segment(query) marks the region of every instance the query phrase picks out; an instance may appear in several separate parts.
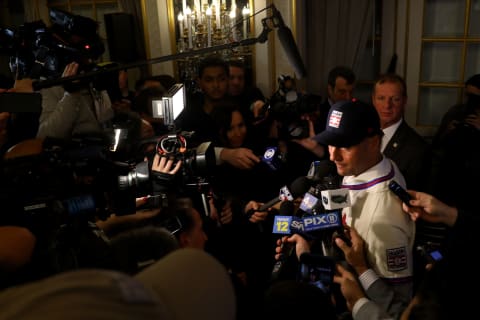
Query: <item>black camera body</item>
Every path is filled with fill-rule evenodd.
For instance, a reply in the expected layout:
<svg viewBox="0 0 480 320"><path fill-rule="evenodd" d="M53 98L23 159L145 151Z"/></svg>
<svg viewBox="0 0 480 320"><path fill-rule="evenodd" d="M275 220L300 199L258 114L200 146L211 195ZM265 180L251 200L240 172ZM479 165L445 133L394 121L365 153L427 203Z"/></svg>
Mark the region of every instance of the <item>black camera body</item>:
<svg viewBox="0 0 480 320"><path fill-rule="evenodd" d="M10 71L20 79L26 77L37 79L41 77L48 78L59 78L67 64L74 61L80 63L80 69L84 70L92 61L97 59L104 53L105 49L103 42L98 34L98 23L90 18L72 14L58 9L50 9L50 16L52 25L49 29L44 22L40 20L23 24L17 28L0 28L0 54L10 55Z"/></svg>
<svg viewBox="0 0 480 320"><path fill-rule="evenodd" d="M4 161L2 173L2 189L7 190L2 196L10 202L14 202L17 206L12 209L12 214L19 212L30 220L51 220L50 225L55 228L62 224L81 223L88 221L93 221L97 218L105 219L112 213L119 215L135 214L135 200L139 191L149 181L149 173L148 162L144 161L137 163L116 161L112 155L107 141L101 138L95 139L77 139L66 141L47 138L43 142L43 151L39 154L8 159Z"/></svg>
<svg viewBox="0 0 480 320"><path fill-rule="evenodd" d="M187 148L187 137L191 137L191 134L187 132L182 134L178 134L174 133L165 135L159 138L156 147L156 152L161 156L173 157L177 161L182 161L180 186L191 185L195 185L200 181L205 180L212 175L213 172L216 165L216 160L214 148L212 142L204 142L194 148Z"/></svg>
<svg viewBox="0 0 480 320"><path fill-rule="evenodd" d="M296 99L297 100L287 102L285 99L277 99L275 96L270 99L269 112L269 116L278 122L279 138L288 140L291 139L301 139L309 137L309 124L307 120L303 119L303 116L316 112L318 110L318 106L321 102L321 96L310 94L299 94Z"/></svg>

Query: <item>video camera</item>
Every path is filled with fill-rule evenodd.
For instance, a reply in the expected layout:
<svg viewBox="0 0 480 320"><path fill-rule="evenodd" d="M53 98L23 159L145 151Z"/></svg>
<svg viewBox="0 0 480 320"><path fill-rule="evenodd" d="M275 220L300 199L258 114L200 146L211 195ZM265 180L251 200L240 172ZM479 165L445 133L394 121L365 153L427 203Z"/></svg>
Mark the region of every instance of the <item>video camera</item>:
<svg viewBox="0 0 480 320"><path fill-rule="evenodd" d="M152 99L151 105L153 118L163 119L163 124L168 128L169 133L156 138L155 152L161 156L172 158L176 161L182 161L179 187L191 185L196 185L199 183L205 183L206 179L211 176L216 165L216 160L214 148L212 142L204 142L193 148L187 148L187 142L193 139L195 132L180 132L175 127L175 121L186 106L186 92L184 84L177 83L168 90L161 99Z"/></svg>
<svg viewBox="0 0 480 320"><path fill-rule="evenodd" d="M321 102L321 96L310 94L299 94L294 101L287 101L284 99L279 99L271 98L268 107L268 116L277 121L279 132L279 138L288 140L291 139L300 139L309 137L309 125L307 120L302 119L302 115L307 115L313 113L318 110L318 107Z"/></svg>
<svg viewBox="0 0 480 320"><path fill-rule="evenodd" d="M17 28L0 28L0 54L10 55L10 71L20 79L26 77L36 79L41 77L48 78L58 78L68 63L75 61L80 64L80 70L89 71L98 68L91 62L97 59L104 53L105 49L103 42L98 34L98 26L97 22L89 18L73 14L57 9L50 8L49 14L53 26L49 28L40 20L23 24Z"/></svg>
<svg viewBox="0 0 480 320"><path fill-rule="evenodd" d="M17 157L4 160L2 174L2 189L6 191L3 195L8 202L16 204L13 210L34 219L45 220L52 219L51 226L55 228L62 224L89 221L93 221L97 218L105 219L112 213L119 215L135 214L135 200L141 189L149 180L149 173L148 162L144 161L138 163L124 162L114 160L107 141L102 138L87 138L64 141L47 138L43 142L41 154Z"/></svg>
<svg viewBox="0 0 480 320"><path fill-rule="evenodd" d="M187 149L187 138L190 133L178 134L173 133L162 136L158 141L156 147L156 151L159 155L173 158L175 162L182 161L180 185L180 187L185 186L192 185L194 186L208 178L213 173L216 163L214 148L211 142L204 142L195 148Z"/></svg>

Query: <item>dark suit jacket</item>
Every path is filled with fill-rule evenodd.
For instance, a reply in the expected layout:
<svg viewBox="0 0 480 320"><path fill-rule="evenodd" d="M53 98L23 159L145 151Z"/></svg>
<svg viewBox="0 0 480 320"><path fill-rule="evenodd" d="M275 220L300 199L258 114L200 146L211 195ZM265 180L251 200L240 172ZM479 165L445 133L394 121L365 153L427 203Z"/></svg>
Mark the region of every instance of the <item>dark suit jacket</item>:
<svg viewBox="0 0 480 320"><path fill-rule="evenodd" d="M404 176L407 184L407 188L419 191L427 191L428 183L430 175L431 160L432 156L431 145L403 120L384 150L384 155L393 160L397 165Z"/></svg>

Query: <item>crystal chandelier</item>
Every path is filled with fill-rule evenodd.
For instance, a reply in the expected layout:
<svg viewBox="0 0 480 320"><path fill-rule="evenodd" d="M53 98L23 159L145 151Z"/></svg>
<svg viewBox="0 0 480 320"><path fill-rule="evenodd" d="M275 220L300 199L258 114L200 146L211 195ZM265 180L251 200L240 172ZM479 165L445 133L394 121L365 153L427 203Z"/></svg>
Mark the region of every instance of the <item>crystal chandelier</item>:
<svg viewBox="0 0 480 320"><path fill-rule="evenodd" d="M177 51L179 52L192 51L213 46L222 45L248 38L250 33L250 17L251 11L247 2L243 7L237 6L237 1L215 0L182 0L182 4L181 11L176 16L176 21L175 25L178 26ZM195 65L200 57L193 57L178 61L180 76L180 80L193 79L195 74ZM243 47L230 50L225 50L217 53L228 59L235 58L244 59L251 53L248 47Z"/></svg>

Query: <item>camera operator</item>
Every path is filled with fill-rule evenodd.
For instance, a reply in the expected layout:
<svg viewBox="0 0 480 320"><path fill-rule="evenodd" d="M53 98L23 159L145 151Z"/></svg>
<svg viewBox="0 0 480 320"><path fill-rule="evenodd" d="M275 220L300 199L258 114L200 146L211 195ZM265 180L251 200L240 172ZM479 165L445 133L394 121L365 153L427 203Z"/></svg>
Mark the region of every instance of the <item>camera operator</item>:
<svg viewBox="0 0 480 320"><path fill-rule="evenodd" d="M37 137L43 138L48 136L58 138L69 139L73 136L81 134L91 134L102 132L102 124L113 117L113 111L108 93L102 86L106 80L98 76L97 78L67 82L62 86L57 86L41 89L42 99L42 112L40 116ZM50 62L55 70L48 70L50 75L43 71L39 78L54 77L63 69L62 77L71 77L83 72L99 69L95 62L104 53L104 46L98 34L98 23L89 18L75 15L59 10L50 9L50 16L52 21L51 36L56 41L61 41L62 45L55 43L47 43L49 54L56 52L50 58L56 63ZM115 73L115 81L118 88L118 74ZM58 48L68 48L63 51Z"/></svg>
<svg viewBox="0 0 480 320"><path fill-rule="evenodd" d="M37 136L41 138L48 136L65 139L69 139L73 136L81 134L101 133L103 129L101 123L105 122L113 117L113 111L107 91L98 91L89 85L87 88L67 90L60 86L44 89L41 90L42 98L42 111ZM62 77L74 76L78 73L79 64L73 61L66 66Z"/></svg>
<svg viewBox="0 0 480 320"><path fill-rule="evenodd" d="M350 100L353 98L353 94L356 84L356 75L350 67L339 65L329 70L327 81L327 97L319 108L317 116L318 120L315 124L315 131L319 133L324 130L327 124L328 114L332 105L340 101L346 100Z"/></svg>
<svg viewBox="0 0 480 320"><path fill-rule="evenodd" d="M311 163L319 158L323 159L327 156L324 146L318 144L311 140L315 133L315 126L318 121L317 114L321 101L321 97L314 94L308 94L298 93L296 100L289 103L278 103L271 108L270 115L274 120L274 130L271 132L276 132L275 136L279 141L279 145L284 146L285 160L284 166L287 173L287 180L291 181L296 177L307 171Z"/></svg>
<svg viewBox="0 0 480 320"><path fill-rule="evenodd" d="M266 101L265 97L259 88L250 83L247 83L247 69L244 62L240 60L228 60L229 70L229 75L228 94L240 104L242 112L247 121L252 124L254 120L259 118L265 106Z"/></svg>

